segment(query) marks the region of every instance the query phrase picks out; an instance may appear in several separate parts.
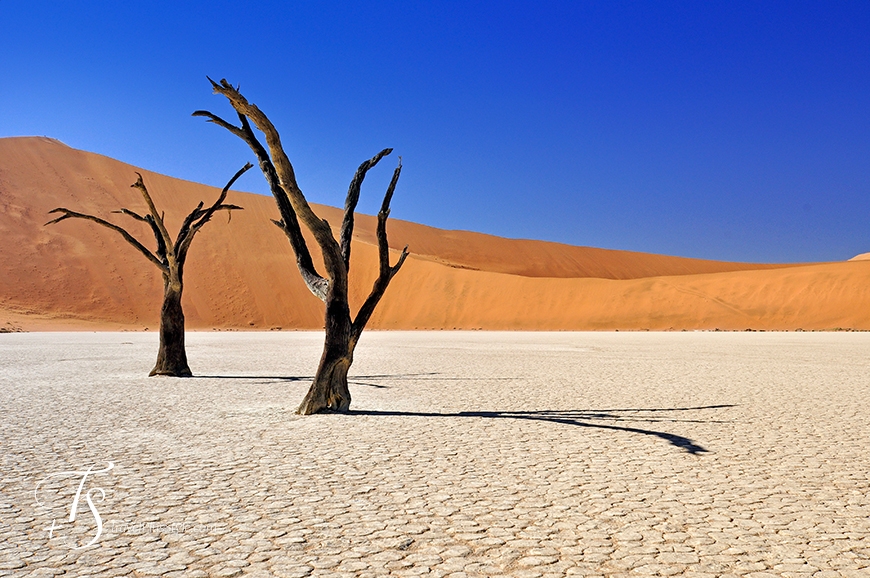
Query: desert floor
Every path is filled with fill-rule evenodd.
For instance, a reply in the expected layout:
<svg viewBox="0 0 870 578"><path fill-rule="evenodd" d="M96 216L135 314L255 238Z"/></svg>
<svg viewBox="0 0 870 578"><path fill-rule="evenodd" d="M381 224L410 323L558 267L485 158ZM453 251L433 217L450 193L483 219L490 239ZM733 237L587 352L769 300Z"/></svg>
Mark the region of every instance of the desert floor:
<svg viewBox="0 0 870 578"><path fill-rule="evenodd" d="M319 356L320 333L189 333L187 350L196 379L146 378L156 355L156 333L40 333L0 335L0 424L4 457L0 487L0 575L331 576L417 575L498 576L628 575L869 576L870 565L870 333L582 333L370 332L363 336L352 371L353 414L298 417L293 411L305 392ZM74 522L69 515L79 485L82 489Z"/></svg>

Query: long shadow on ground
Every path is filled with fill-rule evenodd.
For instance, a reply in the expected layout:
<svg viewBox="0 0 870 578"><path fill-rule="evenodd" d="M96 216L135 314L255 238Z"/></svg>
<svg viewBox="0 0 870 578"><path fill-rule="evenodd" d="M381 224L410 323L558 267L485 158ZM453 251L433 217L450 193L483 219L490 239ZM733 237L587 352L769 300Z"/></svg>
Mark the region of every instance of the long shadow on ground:
<svg viewBox="0 0 870 578"><path fill-rule="evenodd" d="M193 379L209 379L242 380L255 381L259 384L263 384L271 382L290 382L313 381L314 375L304 376L274 376L252 375L248 376L240 375L195 375ZM389 388L390 386L384 385L377 383L370 383L369 380L402 380L412 378L419 380L429 379L438 373L428 373L399 374L389 375L371 375L349 376L348 381L349 385L356 385L380 388ZM447 381L452 380L449 378L437 378L441 381Z"/></svg>
<svg viewBox="0 0 870 578"><path fill-rule="evenodd" d="M713 405L697 407L678 408L616 409L587 411L579 410L557 411L473 411L449 413L367 410L351 410L350 415L393 416L434 417L465 417L493 419L518 419L540 421L583 427L621 431L657 437L691 454L701 454L709 451L689 438L665 432L621 425L591 423L585 420L642 421L658 422L671 421L702 423L710 423L710 420L682 420L642 416L647 412L679 412L736 407L733 405Z"/></svg>
<svg viewBox="0 0 870 578"><path fill-rule="evenodd" d="M449 413L367 410L351 410L347 415L430 417L434 418L455 417L494 419L516 419L540 421L582 427L620 431L657 437L691 454L707 453L706 449L689 438L665 432L628 426L602 423L592 423L588 420L621 422L619 421L714 423L723 423L717 420L697 419L678 419L672 416L674 412L689 412L736 407L733 403L693 407L661 408L632 408L589 410L496 411L472 411ZM450 381L477 380L481 378L445 377L438 373L426 373L349 376L348 384L380 388L390 388L374 381L405 380L411 378L417 380ZM313 376L254 376L195 376L201 379L217 379L277 382L313 381ZM512 380L517 378L503 377L485 379Z"/></svg>

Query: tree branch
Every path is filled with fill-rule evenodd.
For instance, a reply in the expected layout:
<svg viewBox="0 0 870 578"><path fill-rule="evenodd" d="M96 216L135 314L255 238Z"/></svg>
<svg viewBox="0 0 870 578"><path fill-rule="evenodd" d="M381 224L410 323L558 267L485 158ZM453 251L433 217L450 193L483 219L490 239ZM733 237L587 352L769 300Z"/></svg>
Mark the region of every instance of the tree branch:
<svg viewBox="0 0 870 578"><path fill-rule="evenodd" d="M169 267L124 229L98 217L69 210L65 208L56 208L48 212L49 214L58 213L62 213L62 216L48 222L44 225L54 224L69 218L78 218L92 221L115 231L122 235L125 240L144 255L164 273L169 275Z"/></svg>
<svg viewBox="0 0 870 578"><path fill-rule="evenodd" d="M149 214L144 216L144 219L152 230L156 240L157 248L156 255L163 263L169 266L169 261L167 255L167 248L162 235L153 216Z"/></svg>
<svg viewBox="0 0 870 578"><path fill-rule="evenodd" d="M245 138L242 129L233 125L227 121L208 111L202 110L198 110L191 114L194 116L205 117L209 119L208 121L224 128L230 132L243 139Z"/></svg>
<svg viewBox="0 0 870 578"><path fill-rule="evenodd" d="M394 266L390 266L389 259L389 247L386 228L386 224L390 213L390 203L401 172L401 156L398 165L394 172L378 214L377 233L379 256L379 274L368 297L358 312L351 329L353 342L356 343L392 279L403 265L408 255L408 246L404 247L398 261Z"/></svg>
<svg viewBox="0 0 870 578"><path fill-rule="evenodd" d="M390 204L402 170L401 158L399 156L398 165L394 172L378 214L377 235L379 250L379 258L380 274L382 277L388 274L390 270L389 259L389 246L387 240L386 223L390 213ZM407 247L406 247L400 259L403 263Z"/></svg>
<svg viewBox="0 0 870 578"><path fill-rule="evenodd" d="M167 250L167 255L174 252L174 247L170 236L165 226L163 216L158 214L157 210L143 181L142 175L137 172L138 180L130 187L139 189L149 208L149 211L154 220L154 225L156 229L160 234Z"/></svg>
<svg viewBox="0 0 870 578"><path fill-rule="evenodd" d="M114 213L125 214L139 221L147 223L152 230L156 240L157 248L156 255L160 260L168 265L168 262L166 258L166 246L161 233L156 224L155 220L151 214L145 215L144 217L126 208L123 208L118 211L111 211Z"/></svg>
<svg viewBox="0 0 870 578"><path fill-rule="evenodd" d="M197 221L192 225L191 234L195 234L205 223L209 221L215 211L225 209L229 210L234 209L243 209L240 206L234 205L223 204L230 188L243 174L254 166L248 162L238 171L234 175L227 183L222 190L217 200L207 209L201 211L202 202L192 214Z"/></svg>
<svg viewBox="0 0 870 578"><path fill-rule="evenodd" d="M367 172L372 168L385 156L390 154L393 149L388 148L383 150L369 160L363 162L357 170L350 184L346 198L344 210L344 217L340 232L340 246L346 269L349 271L350 263L351 243L354 225L354 214L359 199L361 186Z"/></svg>
<svg viewBox="0 0 870 578"><path fill-rule="evenodd" d="M314 213L298 185L293 167L282 146L278 132L272 123L258 107L248 102L242 94L224 79L217 83L209 78L215 93L225 96L239 115L246 117L265 135L272 162L279 178L281 187L286 194L296 215L310 229L322 251L324 260L331 283L339 282L345 285L347 274L340 248L332 233L329 224ZM286 216L282 215L288 225Z"/></svg>
<svg viewBox="0 0 870 578"><path fill-rule="evenodd" d="M203 202L201 201L198 205L187 217L184 221L178 234L176 246L176 258L180 264L184 263L190 245L195 235L211 218L215 211L222 209L240 209L242 208L234 205L224 205L222 204L226 197L230 188L236 181L239 178L253 166L249 161L238 171L233 176L223 188L218 198L208 209L202 210Z"/></svg>
<svg viewBox="0 0 870 578"><path fill-rule="evenodd" d="M119 214L124 214L129 216L139 221L146 222L148 221L142 216L132 211L125 208L116 211L112 211L112 213Z"/></svg>
<svg viewBox="0 0 870 578"><path fill-rule="evenodd" d="M295 254L298 268L309 290L321 300L325 300L329 283L317 271L301 230L297 216L292 204L282 185L276 169L267 150L258 140L246 116L237 111L242 127L237 127L207 111L197 111L192 115L210 118L210 122L223 127L246 142L258 159L258 163L276 201L282 221L272 221L283 230L287 237ZM218 86L210 78L213 86Z"/></svg>
<svg viewBox="0 0 870 578"><path fill-rule="evenodd" d="M205 202L200 201L194 210L189 213L182 223L182 224L177 235L175 244L177 253L181 253L179 249L181 245L188 236L190 232L190 229L195 219L202 213L202 208Z"/></svg>
<svg viewBox="0 0 870 578"><path fill-rule="evenodd" d="M329 285L327 280L320 275L317 271L301 229L296 213L286 192L282 186L276 169L267 150L258 140L246 116L238 113L240 120L245 140L256 155L262 171L266 178L278 206L282 217L282 228L287 236L296 257L298 270L310 291L322 301L325 301Z"/></svg>

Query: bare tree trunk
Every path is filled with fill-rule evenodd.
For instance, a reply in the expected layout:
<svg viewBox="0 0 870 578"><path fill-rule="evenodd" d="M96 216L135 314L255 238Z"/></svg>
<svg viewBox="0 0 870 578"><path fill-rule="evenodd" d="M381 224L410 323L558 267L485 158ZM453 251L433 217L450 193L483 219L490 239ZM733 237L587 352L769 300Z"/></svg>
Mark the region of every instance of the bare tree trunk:
<svg viewBox="0 0 870 578"><path fill-rule="evenodd" d="M347 375L352 362L352 353L343 352L341 347L331 347L326 344L315 378L304 399L297 410L298 415L307 415L325 411L342 412L348 412L351 401L351 396L349 391Z"/></svg>
<svg viewBox="0 0 870 578"><path fill-rule="evenodd" d="M164 299L161 309L159 335L160 340L157 361L149 376L161 375L179 377L191 377L192 373L188 365L185 344L185 322L181 302L183 286L180 282L173 282L165 277L164 282Z"/></svg>
<svg viewBox="0 0 870 578"><path fill-rule="evenodd" d="M348 303L343 293L330 290L327 296L325 319L325 340L323 353L313 382L307 394L297 410L298 414L307 415L323 411L347 412L352 401L348 386L347 375L353 360L353 350L355 345L352 341L352 327Z"/></svg>
<svg viewBox="0 0 870 578"><path fill-rule="evenodd" d="M287 235L297 259L297 265L309 290L325 303L325 346L314 381L296 413L304 415L325 411L347 412L351 401L347 379L356 343L393 277L400 269L408 255L408 246L403 249L396 264L391 266L386 229L391 200L401 171L401 157L385 194L378 217L377 233L379 261L379 274L369 295L357 313L355 319L351 318L348 300L348 278L356 208L362 184L367 172L393 150L386 148L359 166L349 186L345 202L344 215L338 240L334 235L329 223L315 214L298 185L294 169L281 144L281 140L273 124L259 108L251 103L234 87L224 79L217 83L209 79L215 92L226 97L238 115L242 126L236 126L207 111L195 111L193 116L203 116L245 141L254 152L278 206L282 219L275 222ZM320 275L315 267L301 231L300 223L306 226L321 249L326 276ZM266 146L259 142L253 126L265 134Z"/></svg>

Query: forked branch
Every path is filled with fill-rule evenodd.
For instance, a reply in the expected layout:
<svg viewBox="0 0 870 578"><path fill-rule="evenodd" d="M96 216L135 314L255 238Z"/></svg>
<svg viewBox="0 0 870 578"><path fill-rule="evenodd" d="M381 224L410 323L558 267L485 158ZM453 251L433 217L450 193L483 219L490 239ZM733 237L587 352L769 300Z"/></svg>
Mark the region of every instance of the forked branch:
<svg viewBox="0 0 870 578"><path fill-rule="evenodd" d="M49 221L46 225L54 224L69 218L77 218L91 221L115 231L159 268L166 275L172 274L173 268L184 263L187 252L194 236L211 218L216 211L242 209L240 206L224 203L229 189L236 180L252 167L249 162L228 181L215 202L205 210L201 201L184 221L174 244L172 242L164 223L163 215L158 212L144 183L141 174L137 173L138 179L131 187L139 189L149 208L149 213L144 216L125 208L113 212L129 216L135 220L148 224L154 234L157 245L157 252L152 252L125 229L101 218L63 208L55 208L48 214L61 213L60 217Z"/></svg>
<svg viewBox="0 0 870 578"><path fill-rule="evenodd" d="M351 243L354 225L354 215L360 194L361 186L367 172L377 164L384 156L388 155L392 152L393 148L388 148L383 150L372 158L362 163L357 170L349 186L345 202L343 222L340 232L340 246L346 269L349 271L350 265Z"/></svg>
<svg viewBox="0 0 870 578"><path fill-rule="evenodd" d="M129 243L144 255L167 275L169 272L169 266L143 245L128 232L124 229L114 224L92 215L80 213L64 208L56 208L48 212L50 214L57 213L61 213L61 216L46 223L46 225L54 224L69 218L77 218L92 221L117 232Z"/></svg>
<svg viewBox="0 0 870 578"><path fill-rule="evenodd" d="M145 185L141 174L137 172L137 181L130 187L139 189L149 209L150 214L153 219L153 226L159 234L158 243L161 239L166 248L166 254L174 254L174 246L164 223L163 215L159 214Z"/></svg>
<svg viewBox="0 0 870 578"><path fill-rule="evenodd" d="M118 213L127 215L139 221L144 222L151 228L156 240L157 248L156 255L161 262L168 264L167 257L167 248L162 234L153 216L150 214L145 215L144 217L123 207L120 211L111 211L114 213Z"/></svg>
<svg viewBox="0 0 870 578"><path fill-rule="evenodd" d="M333 281L337 278L346 277L346 272L338 243L333 236L328 222L319 218L313 211L299 188L293 167L282 146L278 132L272 123L258 107L250 102L234 87L224 79L218 83L209 78L215 93L220 94L227 98L244 123L249 121L264 134L272 163L280 184L299 220L311 231L322 251L329 278ZM282 215L287 225L286 216Z"/></svg>
<svg viewBox="0 0 870 578"><path fill-rule="evenodd" d="M236 181L240 177L252 167L252 163L246 163L227 183L222 190L217 200L208 209L202 209L203 202L199 203L197 207L186 217L179 231L176 243L178 260L183 262L192 241L197 232L208 222L217 210L226 210L230 211L235 209L242 210L240 206L229 204L223 204L230 188Z"/></svg>
<svg viewBox="0 0 870 578"><path fill-rule="evenodd" d="M393 176L384 197L381 208L378 214L377 234L379 257L379 274L368 297L360 309L352 325L352 338L355 342L360 336L376 307L383 296L390 282L403 265L408 255L408 245L404 247L396 264L391 266L389 259L389 247L386 228L386 224L390 213L390 203L401 172L401 156L398 165L394 171Z"/></svg>
<svg viewBox="0 0 870 578"><path fill-rule="evenodd" d="M258 140L246 116L237 112L241 124L240 128L208 111L201 110L193 113L193 116L206 117L208 121L224 128L247 143L257 158L260 168L266 179L279 210L282 220L272 220L287 236L296 257L297 266L304 281L311 292L321 300L325 301L328 289L328 281L317 271L302 233L296 213L290 200L282 185L276 169L267 150Z"/></svg>

